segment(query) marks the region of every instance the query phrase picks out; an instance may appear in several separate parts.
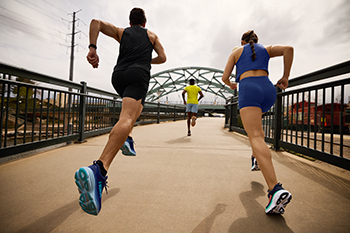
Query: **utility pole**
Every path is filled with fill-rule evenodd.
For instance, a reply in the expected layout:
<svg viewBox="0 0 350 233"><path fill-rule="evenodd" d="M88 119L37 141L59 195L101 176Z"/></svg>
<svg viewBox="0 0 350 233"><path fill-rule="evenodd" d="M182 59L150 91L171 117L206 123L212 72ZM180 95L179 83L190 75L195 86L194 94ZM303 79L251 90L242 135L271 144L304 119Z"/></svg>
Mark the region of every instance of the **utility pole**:
<svg viewBox="0 0 350 233"><path fill-rule="evenodd" d="M82 10L80 10L76 12L73 12L72 30L71 36L72 34L71 45L71 49L70 62L69 79L71 81L73 81L73 77L74 61L74 56L75 38L75 34L80 32L75 32L75 22L77 21L76 18L76 13L80 12ZM71 87L70 90L71 92Z"/></svg>
<svg viewBox="0 0 350 233"><path fill-rule="evenodd" d="M74 46L75 40L75 18L76 12L73 12L72 30L71 49L70 62L69 79L71 81L73 81L73 76L74 60L74 50L75 44Z"/></svg>
<svg viewBox="0 0 350 233"><path fill-rule="evenodd" d="M77 20L76 19L76 13L80 12L82 10L80 10L76 12L73 12L72 31L71 37L72 35L71 44L71 51L70 60L69 79L71 81L73 81L73 77L74 61L74 56L75 38L75 34L79 32L75 32L75 24ZM67 124L68 122L67 130L68 130L67 134L69 135L73 133L73 125L72 120L73 120L70 114L69 114ZM68 96L68 105L69 113L72 107L72 100L71 93L69 93ZM69 92L73 91L72 90L71 86L70 88L69 86ZM72 142L67 142L67 144L70 144Z"/></svg>

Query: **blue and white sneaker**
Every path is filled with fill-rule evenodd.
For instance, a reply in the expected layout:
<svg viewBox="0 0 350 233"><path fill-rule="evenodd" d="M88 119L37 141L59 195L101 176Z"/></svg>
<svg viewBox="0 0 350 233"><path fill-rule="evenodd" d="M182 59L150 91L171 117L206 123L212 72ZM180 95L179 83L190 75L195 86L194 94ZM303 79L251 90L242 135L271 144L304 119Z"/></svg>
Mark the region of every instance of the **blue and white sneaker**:
<svg viewBox="0 0 350 233"><path fill-rule="evenodd" d="M251 171L259 171L260 169L260 168L255 157L253 155L251 156L252 164Z"/></svg>
<svg viewBox="0 0 350 233"><path fill-rule="evenodd" d="M268 194L269 202L265 209L265 213L268 214L283 214L285 210L287 204L291 201L292 197L291 193L283 188L282 189L282 184L278 183L274 187L272 191L268 190Z"/></svg>
<svg viewBox="0 0 350 233"><path fill-rule="evenodd" d="M75 176L75 182L78 188L80 195L79 199L79 203L83 211L89 214L96 215L100 212L101 208L101 200L103 188L105 188L107 194L107 177L102 177L99 167L94 160L93 164L88 167L82 167L76 171Z"/></svg>
<svg viewBox="0 0 350 233"><path fill-rule="evenodd" d="M133 139L130 139L128 137L121 148L122 152L123 155L130 156L136 156L136 151L134 149L134 143Z"/></svg>

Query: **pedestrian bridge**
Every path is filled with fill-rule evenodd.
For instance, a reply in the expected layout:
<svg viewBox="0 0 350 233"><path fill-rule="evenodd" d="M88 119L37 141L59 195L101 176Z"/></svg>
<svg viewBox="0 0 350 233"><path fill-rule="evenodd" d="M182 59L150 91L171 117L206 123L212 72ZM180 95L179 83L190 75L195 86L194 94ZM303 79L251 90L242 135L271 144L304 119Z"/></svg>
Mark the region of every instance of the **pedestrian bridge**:
<svg viewBox="0 0 350 233"><path fill-rule="evenodd" d="M108 134L88 138L86 143L71 144L0 164L0 178L1 182L0 197L0 218L1 232L177 232L181 233L224 232L348 232L350 228L350 172L321 162L308 160L286 152L271 151L278 179L294 196L283 216L270 216L263 213L267 202L267 187L260 171L250 172L250 161L251 149L247 137L224 129L224 118L199 118L196 125L192 130L192 137L187 137L186 120L156 124L141 125L134 128L133 135L136 142L137 157L127 157L119 153L112 164L108 173L108 194L104 193L101 212L97 217L86 214L80 208L78 201L78 192L74 182L74 173L80 166L87 166L99 157L108 138Z"/></svg>

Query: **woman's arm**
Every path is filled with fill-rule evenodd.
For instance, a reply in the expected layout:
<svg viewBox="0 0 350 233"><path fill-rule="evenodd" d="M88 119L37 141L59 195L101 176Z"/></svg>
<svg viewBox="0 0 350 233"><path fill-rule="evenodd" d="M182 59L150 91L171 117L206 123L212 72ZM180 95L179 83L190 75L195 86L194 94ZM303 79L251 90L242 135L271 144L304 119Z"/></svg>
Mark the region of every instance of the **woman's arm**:
<svg viewBox="0 0 350 233"><path fill-rule="evenodd" d="M232 52L228 59L227 63L225 67L224 72L222 76L222 81L232 89L236 89L237 87L236 83L232 83L230 80L231 74L236 63L235 58L235 52L238 50L234 50L236 51Z"/></svg>
<svg viewBox="0 0 350 233"><path fill-rule="evenodd" d="M278 45L274 45L267 48L267 49L270 55L270 57L283 56L283 60L284 70L282 78L277 82L277 86L281 88L282 89L286 89L288 86L288 79L290 75L290 72L293 60L294 53L294 49L292 46Z"/></svg>

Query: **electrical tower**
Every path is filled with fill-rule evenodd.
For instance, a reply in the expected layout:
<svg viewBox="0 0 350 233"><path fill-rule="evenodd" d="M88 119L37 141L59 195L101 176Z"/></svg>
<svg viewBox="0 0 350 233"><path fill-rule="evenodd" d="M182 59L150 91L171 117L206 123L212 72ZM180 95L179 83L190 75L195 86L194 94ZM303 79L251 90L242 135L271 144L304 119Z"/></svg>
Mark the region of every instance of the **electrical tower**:
<svg viewBox="0 0 350 233"><path fill-rule="evenodd" d="M75 12L73 12L72 31L71 36L72 36L71 43L71 51L70 60L69 79L71 81L73 81L74 60L74 56L75 38L75 34L80 32L81 31L75 32L75 24L77 20L76 19L76 13L80 12L82 10L80 9L79 11ZM73 128L72 119L70 116L67 123L68 123L67 130L68 128L68 134L72 134L73 132ZM72 104L72 100L71 93L72 89L73 88L69 87L68 102L68 109L71 109ZM70 144L72 142L67 142L67 144Z"/></svg>
<svg viewBox="0 0 350 233"><path fill-rule="evenodd" d="M80 12L82 10L80 9L79 11L75 12L74 11L72 15L73 17L72 26L72 30L71 37L72 35L71 44L71 48L70 61L69 78L70 81L73 81L73 77L74 63L74 47L76 46L75 43L75 34L79 33L81 31L75 32L75 24L77 20L76 19L76 13ZM71 87L70 90L71 92Z"/></svg>

